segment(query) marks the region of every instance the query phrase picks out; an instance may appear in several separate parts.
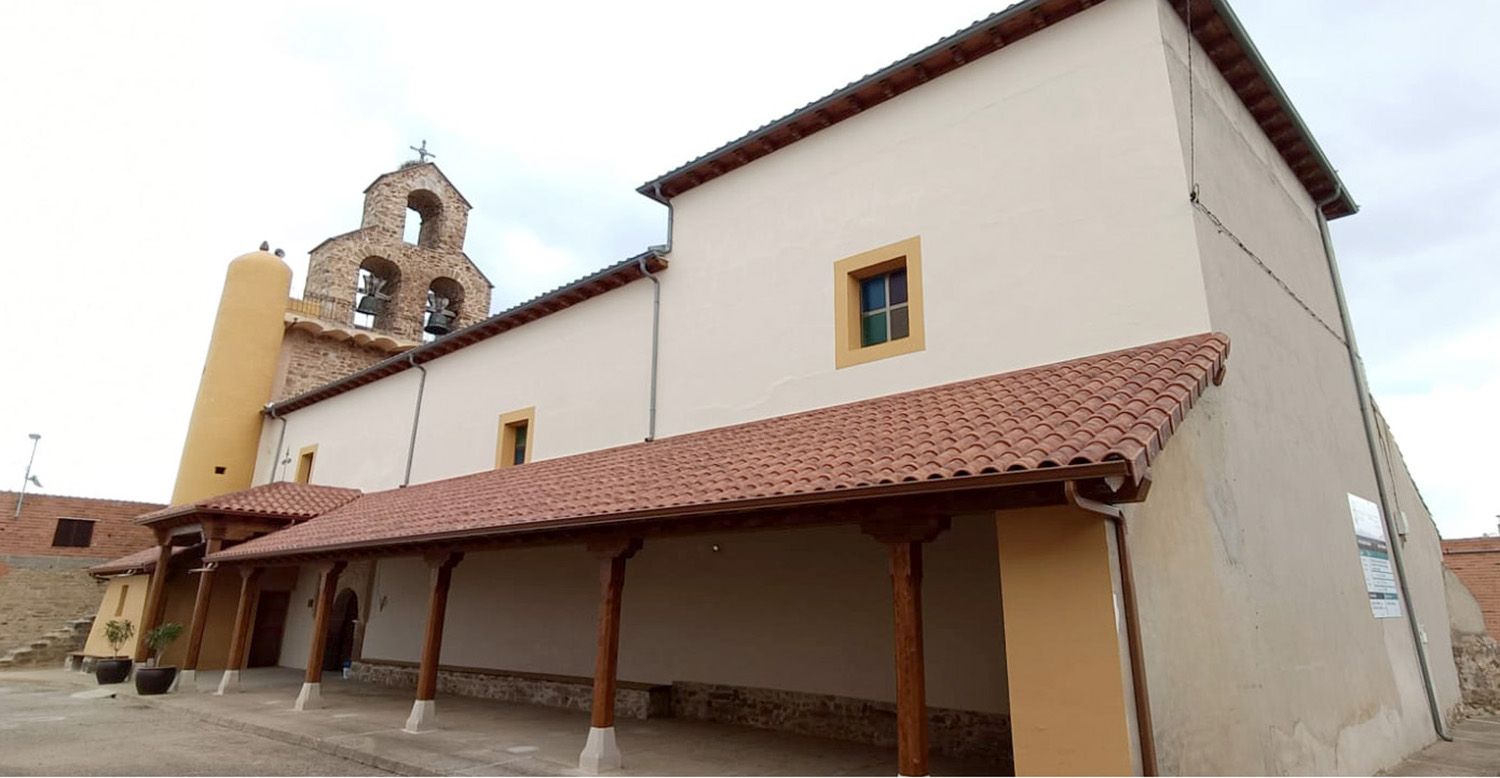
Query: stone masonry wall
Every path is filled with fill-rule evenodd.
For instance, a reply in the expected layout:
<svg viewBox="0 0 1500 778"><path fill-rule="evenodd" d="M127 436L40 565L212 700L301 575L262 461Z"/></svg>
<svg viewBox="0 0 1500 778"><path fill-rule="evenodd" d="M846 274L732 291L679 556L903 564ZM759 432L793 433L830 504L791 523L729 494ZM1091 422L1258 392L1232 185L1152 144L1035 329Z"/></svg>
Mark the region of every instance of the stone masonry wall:
<svg viewBox="0 0 1500 778"><path fill-rule="evenodd" d="M281 354L283 364L280 382L272 400L279 402L371 366L389 356L386 352L358 345L348 340L342 341L319 337L299 329L288 329L284 335Z"/></svg>
<svg viewBox="0 0 1500 778"><path fill-rule="evenodd" d="M584 711L590 710L592 703L592 679L541 675L526 673L502 673L468 669L439 669L437 689L440 693ZM620 683L616 695L616 714L621 717L643 719L670 715L670 694L667 687ZM361 681L399 688L415 688L417 684L417 668L406 663L356 662L351 667L352 677Z"/></svg>
<svg viewBox="0 0 1500 778"><path fill-rule="evenodd" d="M0 556L0 656L12 649L25 647L29 643L67 625L69 621L94 615L99 606L104 589L103 584L88 574L85 567L101 560Z"/></svg>
<svg viewBox="0 0 1500 778"><path fill-rule="evenodd" d="M895 704L828 695L676 681L669 686L621 683L616 694L616 711L618 716L641 719L669 716L731 724L883 746L896 745L896 715ZM438 689L440 693L588 711L592 700L592 679L480 670L469 668L443 668L438 672ZM992 767L996 774L1008 774L1014 770L1009 719L1006 715L937 708L929 708L929 746L932 752ZM355 661L350 671L355 680L399 688L416 688L417 668L411 664L386 661Z"/></svg>
<svg viewBox="0 0 1500 778"><path fill-rule="evenodd" d="M886 746L896 745L896 706L890 703L821 694L674 681L672 688L672 712L675 717L711 721ZM1010 724L1007 715L929 707L929 749L934 753L993 766L999 775L1013 772Z"/></svg>
<svg viewBox="0 0 1500 778"><path fill-rule="evenodd" d="M367 258L378 258L395 266L400 278L388 292L394 293L385 313L376 318L375 330L407 340L421 339L428 288L435 279L446 276L463 289L463 301L457 307L456 329L488 317L492 286L463 251L469 205L433 163L414 165L380 176L367 189L361 228L329 239L312 250L304 296L320 296L353 304L358 270ZM403 232L409 203L424 209L422 232L417 244L404 243Z"/></svg>

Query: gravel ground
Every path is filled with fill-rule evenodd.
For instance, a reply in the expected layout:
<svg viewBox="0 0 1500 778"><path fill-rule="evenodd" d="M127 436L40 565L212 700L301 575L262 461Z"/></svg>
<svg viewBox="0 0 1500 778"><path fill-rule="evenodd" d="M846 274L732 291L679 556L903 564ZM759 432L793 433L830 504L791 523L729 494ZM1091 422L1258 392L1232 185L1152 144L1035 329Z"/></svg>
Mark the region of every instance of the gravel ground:
<svg viewBox="0 0 1500 778"><path fill-rule="evenodd" d="M175 712L147 706L123 694L116 698L90 699L71 696L78 690L0 676L0 775L256 775L279 776L382 774L373 768L318 751L216 726Z"/></svg>

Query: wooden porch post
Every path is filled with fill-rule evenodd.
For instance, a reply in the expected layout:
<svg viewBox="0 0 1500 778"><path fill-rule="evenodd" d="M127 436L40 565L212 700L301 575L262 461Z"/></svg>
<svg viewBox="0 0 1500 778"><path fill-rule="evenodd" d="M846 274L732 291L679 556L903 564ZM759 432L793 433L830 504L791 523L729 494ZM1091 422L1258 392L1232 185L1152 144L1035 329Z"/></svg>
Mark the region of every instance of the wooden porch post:
<svg viewBox="0 0 1500 778"><path fill-rule="evenodd" d="M196 672L201 652L201 647L208 616L212 589L216 571L205 564L205 569L201 571L194 605L182 675L182 683L191 689L196 688ZM211 537L206 541L205 556L216 553L222 549L222 537Z"/></svg>
<svg viewBox="0 0 1500 778"><path fill-rule="evenodd" d="M428 618L425 633L415 701L404 730L414 734L429 731L435 728L435 697L446 606L453 568L462 560L463 554L458 552L428 555L426 559L429 566L431 583Z"/></svg>
<svg viewBox="0 0 1500 778"><path fill-rule="evenodd" d="M339 578L347 564L343 560L322 566L320 573L320 584L317 597L308 658L303 686L293 708L298 711L322 707L321 688L322 665L326 646L329 618Z"/></svg>
<svg viewBox="0 0 1500 778"><path fill-rule="evenodd" d="M893 590L894 642L897 689L898 776L928 776L928 728L925 689L921 587L922 571L922 544L931 540L947 528L948 518L927 518L909 522L887 522L865 524L864 531L888 546Z"/></svg>
<svg viewBox="0 0 1500 778"><path fill-rule="evenodd" d="M146 640L146 634L157 626L160 620L165 600L165 585L169 570L172 547L168 538L160 538L156 564L149 581L147 598L144 606L137 636L137 641L133 658L135 662L144 662L148 657L150 652Z"/></svg>
<svg viewBox="0 0 1500 778"><path fill-rule="evenodd" d="M264 568L256 567L240 567L240 573L242 578L234 625L225 669L216 694L221 695L239 690L241 671L244 667L259 583Z"/></svg>
<svg viewBox="0 0 1500 778"><path fill-rule="evenodd" d="M617 744L613 725L616 691L621 599L626 561L641 548L640 539L613 539L588 544L588 548L600 561L600 603L590 733L580 757L580 770L591 773L620 768L623 763Z"/></svg>

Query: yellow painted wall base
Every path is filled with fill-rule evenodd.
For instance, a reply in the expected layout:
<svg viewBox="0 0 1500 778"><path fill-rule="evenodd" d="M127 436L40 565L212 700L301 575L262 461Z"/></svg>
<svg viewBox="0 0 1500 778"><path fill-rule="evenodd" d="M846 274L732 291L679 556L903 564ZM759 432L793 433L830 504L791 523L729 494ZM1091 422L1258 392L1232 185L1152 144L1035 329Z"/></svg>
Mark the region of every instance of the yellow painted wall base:
<svg viewBox="0 0 1500 778"><path fill-rule="evenodd" d="M1139 758L1134 736L1127 655L1117 609L1118 583L1113 571L1112 527L1104 517L1068 508L997 512L996 524L1016 775L1124 775L1140 773Z"/></svg>
<svg viewBox="0 0 1500 778"><path fill-rule="evenodd" d="M109 579L88 638L83 650L87 656L108 657L114 653L105 637L106 623L112 620L129 620L136 628L136 634L120 648L119 657L132 657L140 638L139 634L149 583L150 575L140 574Z"/></svg>

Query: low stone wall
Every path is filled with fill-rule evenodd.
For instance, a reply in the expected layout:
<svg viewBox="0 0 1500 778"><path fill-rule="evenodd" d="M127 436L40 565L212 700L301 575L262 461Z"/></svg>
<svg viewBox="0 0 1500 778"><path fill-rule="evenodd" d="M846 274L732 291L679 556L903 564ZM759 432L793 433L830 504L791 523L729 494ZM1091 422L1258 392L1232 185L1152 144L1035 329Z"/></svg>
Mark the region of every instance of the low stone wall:
<svg viewBox="0 0 1500 778"><path fill-rule="evenodd" d="M820 694L677 681L671 686L672 710L674 716L838 739L882 746L896 746L896 705L889 703ZM1012 768L1011 732L1008 715L929 707L929 749L933 753L1004 768Z"/></svg>
<svg viewBox="0 0 1500 778"><path fill-rule="evenodd" d="M616 714L622 717L644 719L669 716L767 729L889 747L896 746L896 709L894 704L831 695L686 682L663 686L620 682L616 697ZM499 671L476 668L441 667L438 674L438 693L588 711L592 702L591 678ZM1013 768L1010 725L1008 715L929 707L929 747L931 752L992 767L1005 774ZM351 664L352 679L397 688L416 688L418 671L415 663L365 659Z"/></svg>
<svg viewBox="0 0 1500 778"><path fill-rule="evenodd" d="M1452 635L1453 652L1459 679L1462 698L1462 712L1467 715L1491 715L1500 714L1500 644L1485 634L1463 633L1455 630Z"/></svg>
<svg viewBox="0 0 1500 778"><path fill-rule="evenodd" d="M104 589L101 583L88 574L86 567L103 560L13 556L0 556L0 655L12 649L21 649L57 630L66 627L71 620L92 616L98 610Z"/></svg>
<svg viewBox="0 0 1500 778"><path fill-rule="evenodd" d="M585 711L590 710L592 703L592 678L486 670L477 668L461 668L441 667L438 673L438 689L440 693ZM669 716L671 701L670 687L620 682L616 694L616 716L643 719ZM380 660L365 660L351 663L351 677L361 681L399 688L416 688L418 667L409 663Z"/></svg>

